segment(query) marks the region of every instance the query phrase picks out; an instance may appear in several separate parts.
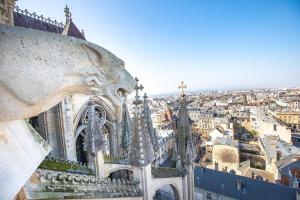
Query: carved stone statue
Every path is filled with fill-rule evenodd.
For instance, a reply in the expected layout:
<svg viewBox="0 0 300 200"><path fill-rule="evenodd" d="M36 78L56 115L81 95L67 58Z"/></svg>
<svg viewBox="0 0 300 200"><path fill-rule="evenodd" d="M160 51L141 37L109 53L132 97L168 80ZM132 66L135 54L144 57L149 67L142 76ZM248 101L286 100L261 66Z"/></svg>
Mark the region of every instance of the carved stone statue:
<svg viewBox="0 0 300 200"><path fill-rule="evenodd" d="M101 47L83 40L51 33L18 27L11 27L0 24L0 45L1 49L0 54L0 122L28 118L44 111L59 103L64 97L76 93L82 93L90 95L101 95L106 97L115 104L121 105L119 91L130 93L134 87L135 81L129 73L124 69L124 62L108 51Z"/></svg>
<svg viewBox="0 0 300 200"><path fill-rule="evenodd" d="M49 152L50 148L34 129L22 119L30 118L50 108L58 103L66 96L77 93L81 93L89 95L98 95L106 97L116 105L122 106L122 99L119 94L123 95L131 92L135 85L135 81L132 77L124 68L124 62L108 51L96 45L86 41L67 36L18 27L12 27L0 24L0 143L0 197L4 200L11 200L21 188L40 163Z"/></svg>

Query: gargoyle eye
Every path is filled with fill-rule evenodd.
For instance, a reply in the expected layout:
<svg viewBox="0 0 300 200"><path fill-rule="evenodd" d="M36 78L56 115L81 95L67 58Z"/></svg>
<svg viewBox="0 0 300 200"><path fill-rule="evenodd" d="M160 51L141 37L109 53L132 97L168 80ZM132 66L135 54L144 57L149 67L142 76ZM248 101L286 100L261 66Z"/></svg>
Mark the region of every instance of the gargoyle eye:
<svg viewBox="0 0 300 200"><path fill-rule="evenodd" d="M121 97L125 97L126 92L125 89L121 88L120 87L117 91L117 94Z"/></svg>

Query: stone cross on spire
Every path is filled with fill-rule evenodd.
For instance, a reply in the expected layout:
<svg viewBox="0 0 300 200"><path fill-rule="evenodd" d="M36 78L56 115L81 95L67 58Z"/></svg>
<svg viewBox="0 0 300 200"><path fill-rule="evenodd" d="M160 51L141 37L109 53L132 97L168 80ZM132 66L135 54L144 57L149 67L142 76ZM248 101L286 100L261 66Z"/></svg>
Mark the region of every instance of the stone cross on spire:
<svg viewBox="0 0 300 200"><path fill-rule="evenodd" d="M141 91L145 88L141 85L142 84L138 85L139 80L137 77L135 78L136 84L135 88L134 88L136 92L135 101L133 103L136 105L138 105L142 103L142 102L139 98L139 89Z"/></svg>
<svg viewBox="0 0 300 200"><path fill-rule="evenodd" d="M64 10L66 18L66 25L70 20L71 22L71 15L70 8L66 5L65 9Z"/></svg>
<svg viewBox="0 0 300 200"><path fill-rule="evenodd" d="M188 88L187 87L184 83L184 81L181 81L179 86L178 87L181 91L181 96L182 96L186 95L184 93L184 89Z"/></svg>

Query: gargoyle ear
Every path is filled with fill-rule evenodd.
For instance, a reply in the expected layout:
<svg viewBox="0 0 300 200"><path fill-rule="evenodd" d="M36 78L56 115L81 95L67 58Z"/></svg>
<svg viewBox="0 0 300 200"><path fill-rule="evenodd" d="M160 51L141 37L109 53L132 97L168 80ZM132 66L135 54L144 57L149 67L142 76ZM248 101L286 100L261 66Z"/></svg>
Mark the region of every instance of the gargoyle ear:
<svg viewBox="0 0 300 200"><path fill-rule="evenodd" d="M106 53L104 49L96 45L90 44L82 44L82 46L86 52L91 63L95 66L105 66L106 60Z"/></svg>

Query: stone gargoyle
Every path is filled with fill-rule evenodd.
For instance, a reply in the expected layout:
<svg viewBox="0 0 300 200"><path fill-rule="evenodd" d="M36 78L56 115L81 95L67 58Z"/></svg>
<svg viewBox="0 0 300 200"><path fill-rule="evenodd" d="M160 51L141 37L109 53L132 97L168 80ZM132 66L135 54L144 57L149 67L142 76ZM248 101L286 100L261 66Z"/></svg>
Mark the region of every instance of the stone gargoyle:
<svg viewBox="0 0 300 200"><path fill-rule="evenodd" d="M63 97L77 93L81 93L89 95L100 95L106 97L115 104L121 103L119 94L131 93L135 85L135 81L131 75L124 69L124 62L102 47L86 41L67 36L25 28L0 25L0 118L0 122L2 122L28 118L44 111L59 103Z"/></svg>
<svg viewBox="0 0 300 200"><path fill-rule="evenodd" d="M32 127L23 120L36 115L50 108L58 103L66 96L78 93L90 95L98 95L106 97L116 105L121 105L124 94L131 93L136 83L132 76L124 69L124 62L105 49L84 40L52 33L25 28L0 25L0 164L0 196L2 200L12 200L17 193L33 173L45 157L50 151L50 147Z"/></svg>

